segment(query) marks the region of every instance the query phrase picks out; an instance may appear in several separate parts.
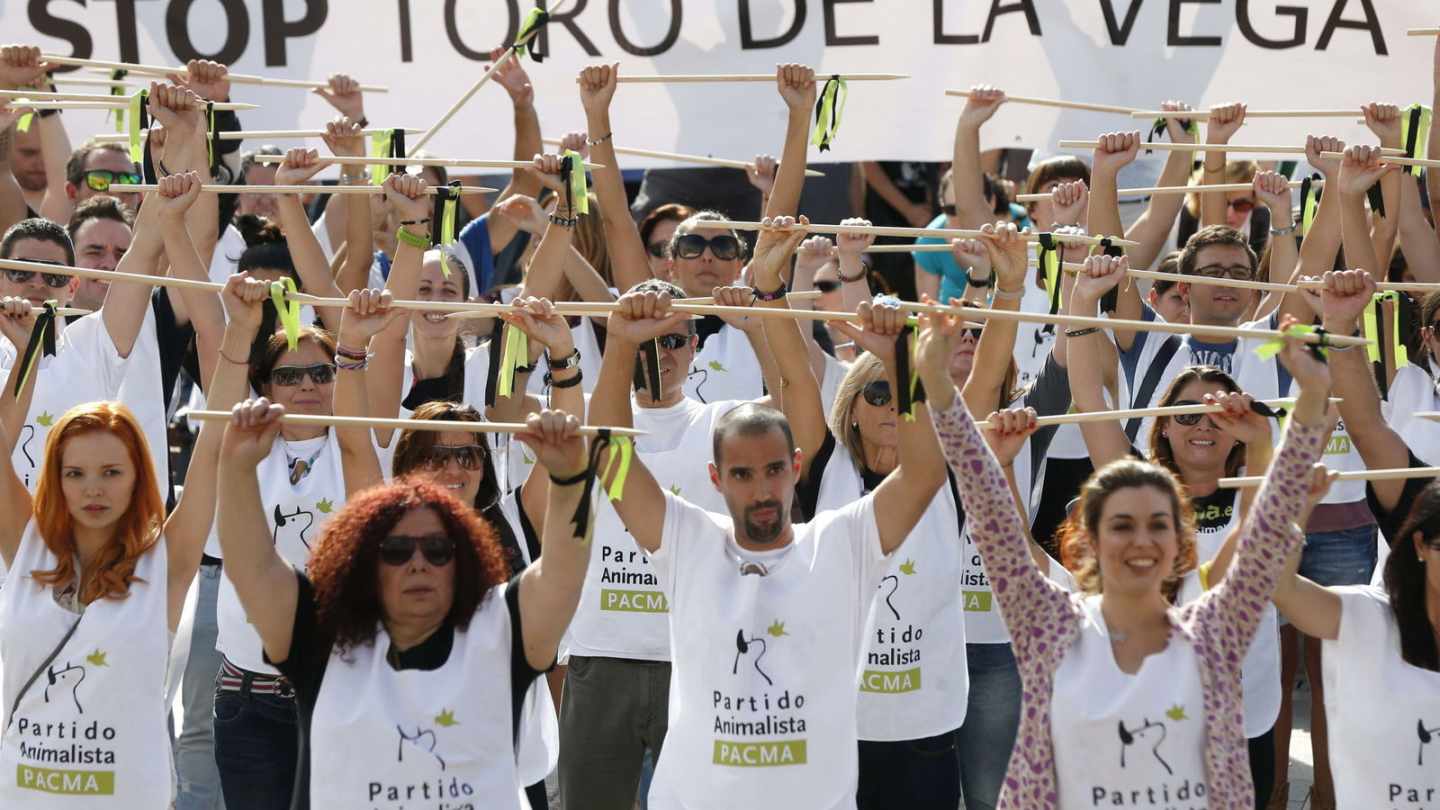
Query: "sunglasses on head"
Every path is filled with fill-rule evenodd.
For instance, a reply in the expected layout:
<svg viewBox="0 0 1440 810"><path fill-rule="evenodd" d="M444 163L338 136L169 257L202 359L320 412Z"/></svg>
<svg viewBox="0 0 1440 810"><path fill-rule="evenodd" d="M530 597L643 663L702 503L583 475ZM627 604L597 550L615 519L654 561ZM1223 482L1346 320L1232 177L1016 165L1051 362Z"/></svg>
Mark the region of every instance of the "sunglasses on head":
<svg viewBox="0 0 1440 810"><path fill-rule="evenodd" d="M884 407L890 405L892 398L892 392L888 381L883 379L870 382L861 391L862 396L867 403L876 407Z"/></svg>
<svg viewBox="0 0 1440 810"><path fill-rule="evenodd" d="M315 385L322 385L331 383L335 380L336 367L329 363L320 363L306 366L278 366L272 369L269 376L269 382L273 385L287 387L299 385L304 377L308 376Z"/></svg>
<svg viewBox="0 0 1440 810"><path fill-rule="evenodd" d="M480 444L454 445L440 445L436 444L428 451L423 461L428 468L433 471L440 471L453 459L461 469L468 471L479 470L484 456L483 448Z"/></svg>
<svg viewBox="0 0 1440 810"><path fill-rule="evenodd" d="M14 284L28 284L35 277L36 272L23 270L5 269L5 276ZM70 277L66 275L47 273L39 273L47 287L58 289L66 287L70 282ZM52 262L35 262L47 264L59 264Z"/></svg>
<svg viewBox="0 0 1440 810"><path fill-rule="evenodd" d="M381 541L379 547L379 554L381 561L390 566L403 566L411 560L418 545L426 562L433 566L442 566L452 561L455 553L455 543L448 535L435 534L419 537L396 535L388 536Z"/></svg>
<svg viewBox="0 0 1440 810"><path fill-rule="evenodd" d="M816 289L822 293L829 293L834 292L840 289L842 285L841 281L830 279L817 279L814 283Z"/></svg>
<svg viewBox="0 0 1440 810"><path fill-rule="evenodd" d="M1255 203L1252 199L1246 198L1240 198L1227 201L1227 206L1232 210L1239 214L1243 214L1251 212L1255 208Z"/></svg>
<svg viewBox="0 0 1440 810"><path fill-rule="evenodd" d="M661 241L657 241L646 246L646 250L649 255L654 258L666 258L668 254L668 243Z"/></svg>
<svg viewBox="0 0 1440 810"><path fill-rule="evenodd" d="M1252 269L1247 265L1233 265L1229 266L1213 265L1209 265L1195 269L1194 274L1211 278L1226 278L1234 280L1251 280L1253 275Z"/></svg>
<svg viewBox="0 0 1440 810"><path fill-rule="evenodd" d="M1198 425L1203 418L1207 418L1210 414L1202 413L1194 413L1190 414L1182 414L1169 417L1179 425L1192 427ZM1201 402L1193 400L1178 400L1172 403L1172 406L1191 406L1205 404Z"/></svg>
<svg viewBox="0 0 1440 810"><path fill-rule="evenodd" d="M678 350L689 345L691 336L682 334L666 334L655 339L660 347L671 351Z"/></svg>
<svg viewBox="0 0 1440 810"><path fill-rule="evenodd" d="M676 239L675 253L678 258L691 259L700 257L708 246L713 256L718 260L726 261L738 259L740 255L740 242L734 235L722 234L708 239L697 234L687 234Z"/></svg>
<svg viewBox="0 0 1440 810"><path fill-rule="evenodd" d="M108 191L112 183L129 184L139 184L142 178L140 174L135 172L115 172L108 170L90 170L85 172L85 181L87 186L95 192L104 192Z"/></svg>

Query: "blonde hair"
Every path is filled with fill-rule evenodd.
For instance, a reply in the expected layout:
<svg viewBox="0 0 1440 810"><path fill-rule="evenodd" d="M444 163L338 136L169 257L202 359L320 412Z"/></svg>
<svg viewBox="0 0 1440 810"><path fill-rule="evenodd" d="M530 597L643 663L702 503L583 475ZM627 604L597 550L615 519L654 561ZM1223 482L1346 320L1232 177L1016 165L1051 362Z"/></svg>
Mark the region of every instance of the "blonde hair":
<svg viewBox="0 0 1440 810"><path fill-rule="evenodd" d="M1259 168L1256 161L1232 161L1226 163L1223 176L1223 183L1251 183ZM1187 211L1194 217L1198 219L1200 214L1199 195L1194 193L1188 193L1186 197L1185 206ZM1204 172L1203 167L1195 169L1190 178L1189 184L1197 186L1203 184Z"/></svg>
<svg viewBox="0 0 1440 810"><path fill-rule="evenodd" d="M869 383L886 378L885 368L877 356L863 351L851 364L849 369L839 384L828 421L831 432L837 442L847 450L857 467L864 467L863 448L859 431L854 419L855 401Z"/></svg>

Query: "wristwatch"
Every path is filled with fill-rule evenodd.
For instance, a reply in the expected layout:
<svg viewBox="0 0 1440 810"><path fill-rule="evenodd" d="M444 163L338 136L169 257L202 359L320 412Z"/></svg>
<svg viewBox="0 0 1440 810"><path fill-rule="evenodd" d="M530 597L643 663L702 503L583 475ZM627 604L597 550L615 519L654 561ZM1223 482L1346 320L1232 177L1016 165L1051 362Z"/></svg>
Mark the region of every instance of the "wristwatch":
<svg viewBox="0 0 1440 810"><path fill-rule="evenodd" d="M1268 232L1273 236L1282 236L1291 234L1295 232L1297 225L1292 221L1290 225L1280 228L1271 227Z"/></svg>

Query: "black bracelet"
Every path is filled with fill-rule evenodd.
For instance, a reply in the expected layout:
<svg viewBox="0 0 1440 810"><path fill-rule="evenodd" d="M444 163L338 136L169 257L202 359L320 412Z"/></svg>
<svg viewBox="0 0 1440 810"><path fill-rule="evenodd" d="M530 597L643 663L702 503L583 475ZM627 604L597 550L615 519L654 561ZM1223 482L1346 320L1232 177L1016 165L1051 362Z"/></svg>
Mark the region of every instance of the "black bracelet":
<svg viewBox="0 0 1440 810"><path fill-rule="evenodd" d="M840 281L850 283L862 281L866 280L868 276L868 271L863 266L860 272L854 276L847 277L841 273L839 276Z"/></svg>
<svg viewBox="0 0 1440 810"><path fill-rule="evenodd" d="M970 273L968 268L965 275L968 286L973 286L977 288L987 288L991 286L995 283L995 276L993 273L981 281L977 281Z"/></svg>
<svg viewBox="0 0 1440 810"><path fill-rule="evenodd" d="M1101 331L1100 327L1090 327L1086 328L1065 331L1065 336L1070 338L1081 337L1100 332Z"/></svg>
<svg viewBox="0 0 1440 810"><path fill-rule="evenodd" d="M573 377L564 380L556 381L554 380L551 372L547 372L544 378L544 383L552 389L561 389L573 387L579 385L583 378L583 372L577 368Z"/></svg>
<svg viewBox="0 0 1440 810"><path fill-rule="evenodd" d="M581 355L579 349L575 348L572 352L557 360L548 353L546 354L549 367L553 370L563 370L577 367L580 363L581 359Z"/></svg>
<svg viewBox="0 0 1440 810"><path fill-rule="evenodd" d="M370 122L369 122L367 117L363 116L354 122L354 123L363 129L368 127Z"/></svg>
<svg viewBox="0 0 1440 810"><path fill-rule="evenodd" d="M537 368L537 364L532 364L528 365L517 365L513 368L516 375L523 374L528 374L533 372Z"/></svg>
<svg viewBox="0 0 1440 810"><path fill-rule="evenodd" d="M573 216L568 218L561 217L553 213L549 215L549 222L561 227L571 229L575 228L578 222L578 217Z"/></svg>
<svg viewBox="0 0 1440 810"><path fill-rule="evenodd" d="M427 218L411 220L403 220L398 223L402 226L421 225L430 224L431 220L428 216Z"/></svg>
<svg viewBox="0 0 1440 810"><path fill-rule="evenodd" d="M762 302L770 302L780 300L786 296L788 292L787 286L782 282L777 289L768 292L755 289L753 292L755 300Z"/></svg>
<svg viewBox="0 0 1440 810"><path fill-rule="evenodd" d="M44 118L60 114L63 111L60 109L52 108L50 109L45 109L39 110L36 114L39 118Z"/></svg>
<svg viewBox="0 0 1440 810"><path fill-rule="evenodd" d="M558 486L569 486L584 482L590 476L590 470L587 468L571 477L563 479L556 478L552 472L549 477L552 484Z"/></svg>

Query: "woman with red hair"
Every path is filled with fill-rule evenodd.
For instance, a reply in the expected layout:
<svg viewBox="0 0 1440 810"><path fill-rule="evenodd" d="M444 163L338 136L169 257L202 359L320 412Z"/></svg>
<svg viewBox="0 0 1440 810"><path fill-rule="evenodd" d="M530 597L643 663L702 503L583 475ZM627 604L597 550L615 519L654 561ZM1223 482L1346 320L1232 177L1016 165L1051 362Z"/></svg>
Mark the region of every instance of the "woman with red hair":
<svg viewBox="0 0 1440 810"><path fill-rule="evenodd" d="M270 452L285 409L262 398L237 405L223 443L218 527L227 571L266 654L294 686L304 744L292 807L406 807L423 798L433 805L523 808L522 778L517 759L521 704L534 679L553 666L558 646L577 604L589 557L588 524L573 521L588 471L578 419L554 410L531 415L519 438L552 476L542 538L543 557L512 577L493 528L448 489L430 480L410 479L362 491L327 524L302 573L275 550L263 512L255 465Z"/></svg>
<svg viewBox="0 0 1440 810"><path fill-rule="evenodd" d="M8 809L56 806L58 793L89 807L146 808L169 807L175 789L168 752L166 685L172 640L213 519L220 430L207 428L200 433L180 503L168 518L143 432L131 411L118 402L96 402L75 406L60 418L47 437L41 477L33 499L11 465L0 474L0 556L11 571L0 597L0 704L5 712L0 749L0 805ZM259 322L259 306L268 296L268 285L235 275L223 294L230 317L222 353L245 350ZM0 402L0 434L7 457L13 450L39 371L26 375L22 364L15 364ZM25 298L0 298L0 332L18 347L28 344L36 318ZM245 388L244 368L222 363L213 379L210 402L223 406L239 399Z"/></svg>

